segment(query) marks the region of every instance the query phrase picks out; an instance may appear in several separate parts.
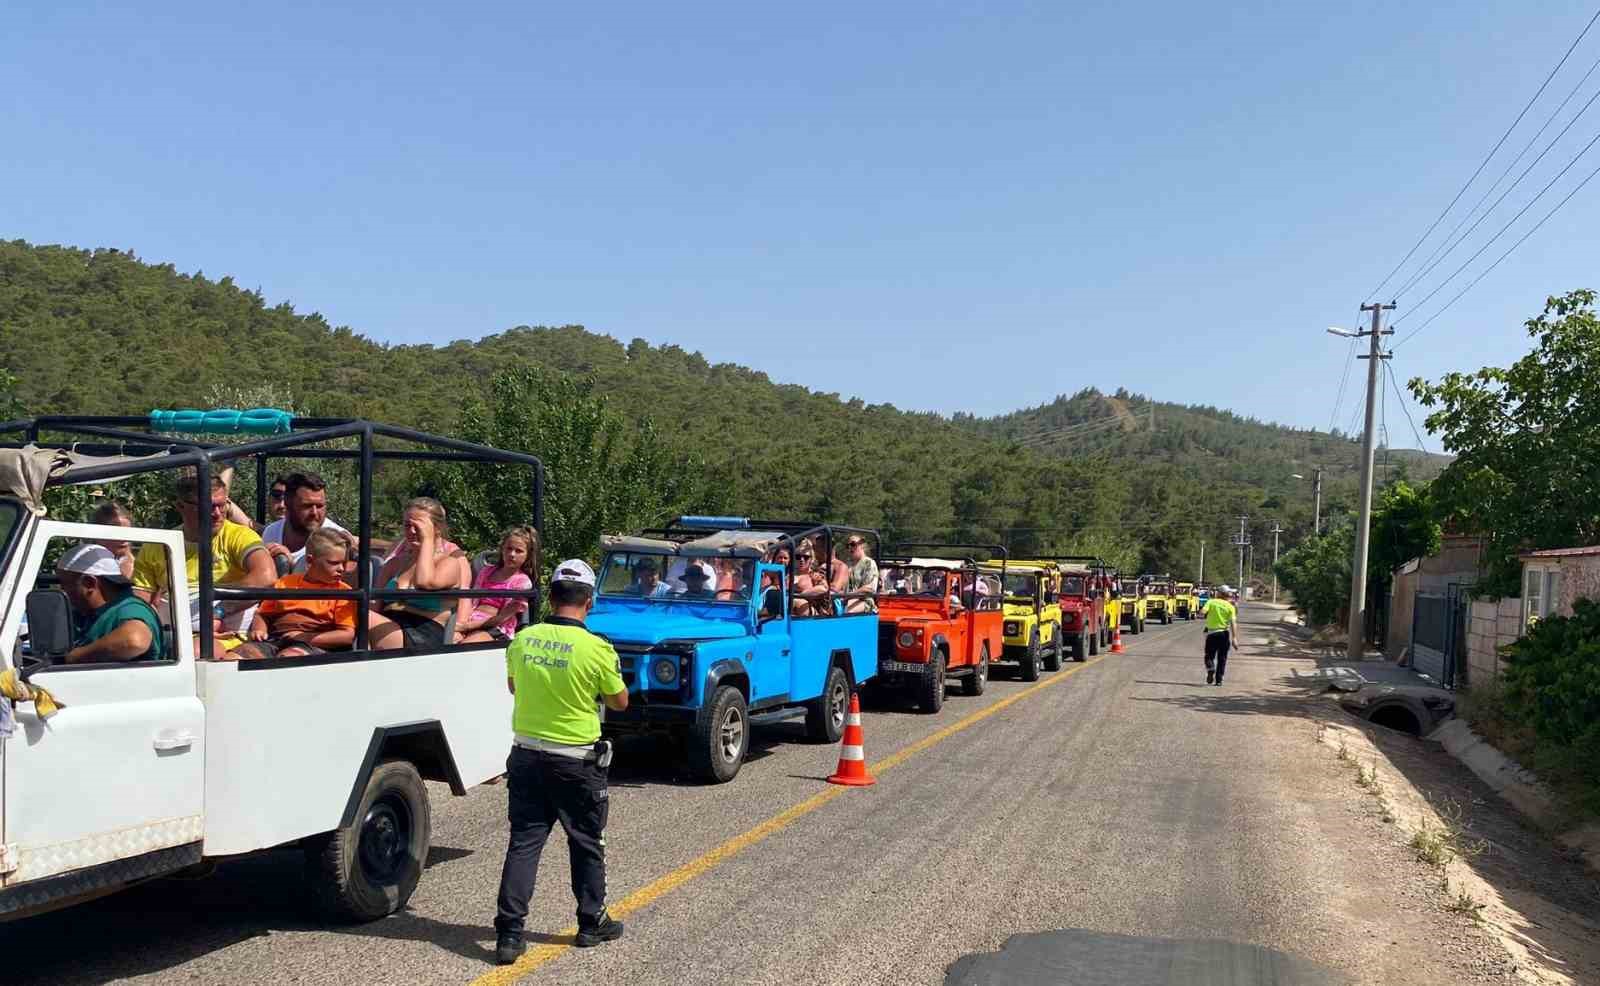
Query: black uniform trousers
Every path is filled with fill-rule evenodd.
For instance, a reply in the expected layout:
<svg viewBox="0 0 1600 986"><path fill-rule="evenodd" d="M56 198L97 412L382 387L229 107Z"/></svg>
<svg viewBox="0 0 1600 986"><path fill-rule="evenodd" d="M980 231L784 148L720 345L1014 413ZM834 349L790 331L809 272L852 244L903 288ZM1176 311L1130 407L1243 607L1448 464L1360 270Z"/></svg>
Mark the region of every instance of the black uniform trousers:
<svg viewBox="0 0 1600 986"><path fill-rule="evenodd" d="M540 858L553 824L558 821L566 834L570 857L572 885L580 928L597 922L605 906L604 832L609 804L606 769L588 761L514 745L507 763L510 837L500 885L495 926L498 932L523 932Z"/></svg>
<svg viewBox="0 0 1600 986"><path fill-rule="evenodd" d="M1228 630L1207 632L1205 639L1205 654L1204 658L1205 666L1208 672L1213 672L1217 681L1222 680L1230 647L1230 635Z"/></svg>

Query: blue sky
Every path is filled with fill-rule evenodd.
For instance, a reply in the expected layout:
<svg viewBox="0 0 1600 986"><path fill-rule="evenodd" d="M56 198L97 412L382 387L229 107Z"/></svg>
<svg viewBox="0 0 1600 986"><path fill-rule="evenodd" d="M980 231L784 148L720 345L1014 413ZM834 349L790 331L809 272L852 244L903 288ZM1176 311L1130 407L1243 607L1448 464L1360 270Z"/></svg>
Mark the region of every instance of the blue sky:
<svg viewBox="0 0 1600 986"><path fill-rule="evenodd" d="M1354 320L1356 307L1453 195L1594 11L1566 0L1527 5L1414 2L1191 4L1021 4L695 5L383 4L355 10L300 3L107 5L25 0L9 5L0 53L0 235L48 243L131 248L145 259L223 276L387 342L449 342L524 324L579 323L620 338L674 343L790 381L909 408L996 413L1095 385L1326 429L1349 346L1322 331ZM1530 348L1520 324L1552 293L1595 284L1598 181L1394 359L1401 379L1510 361ZM1600 129L1598 103L1480 231L1460 260ZM1507 146L1514 152L1600 53L1598 26ZM1452 258L1403 301L1415 301L1459 262ZM1395 445L1415 444L1391 405ZM1594 167L1585 158L1547 202ZM1337 425L1348 429L1355 403L1347 396Z"/></svg>

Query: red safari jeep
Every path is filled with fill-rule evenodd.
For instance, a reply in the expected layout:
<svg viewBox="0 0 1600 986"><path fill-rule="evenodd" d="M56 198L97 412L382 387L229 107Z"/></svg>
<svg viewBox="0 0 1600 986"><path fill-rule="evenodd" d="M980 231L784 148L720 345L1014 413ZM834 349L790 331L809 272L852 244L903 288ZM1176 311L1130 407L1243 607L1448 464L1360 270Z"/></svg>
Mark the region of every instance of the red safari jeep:
<svg viewBox="0 0 1600 986"><path fill-rule="evenodd" d="M1003 644L1002 577L980 571L971 553L980 551L1000 559L1003 571L1005 551L1001 546L915 543L895 546L880 559L879 630L879 663L876 684L903 694L927 713L937 713L943 704L947 678L960 678L965 695L983 695L987 682L991 656L1000 653Z"/></svg>
<svg viewBox="0 0 1600 986"><path fill-rule="evenodd" d="M1074 661L1082 662L1110 645L1111 630L1106 619L1106 562L1095 556L1042 556L1042 560L1056 563L1061 574L1059 597L1062 614L1061 629Z"/></svg>

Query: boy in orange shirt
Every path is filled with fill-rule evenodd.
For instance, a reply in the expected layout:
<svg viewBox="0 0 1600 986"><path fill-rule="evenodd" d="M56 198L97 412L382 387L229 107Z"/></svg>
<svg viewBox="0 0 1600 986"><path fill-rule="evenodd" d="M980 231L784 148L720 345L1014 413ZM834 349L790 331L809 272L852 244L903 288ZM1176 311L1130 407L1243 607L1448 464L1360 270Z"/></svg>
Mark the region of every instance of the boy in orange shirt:
<svg viewBox="0 0 1600 986"><path fill-rule="evenodd" d="M350 647L354 641L357 601L350 599L269 599L261 602L253 618L248 641L229 654L230 658L246 660L279 657L293 657ZM307 571L282 576L274 584L275 589L345 591L350 587L340 578L348 559L348 545L343 537L331 531L319 529L308 534L306 545Z"/></svg>

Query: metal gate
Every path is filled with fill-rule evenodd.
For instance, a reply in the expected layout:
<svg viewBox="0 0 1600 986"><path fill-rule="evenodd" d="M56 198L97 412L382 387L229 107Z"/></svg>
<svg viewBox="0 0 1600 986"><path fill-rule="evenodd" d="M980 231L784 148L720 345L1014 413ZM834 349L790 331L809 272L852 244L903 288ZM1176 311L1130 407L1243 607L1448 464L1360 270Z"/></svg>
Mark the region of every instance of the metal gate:
<svg viewBox="0 0 1600 986"><path fill-rule="evenodd" d="M1414 670L1431 678L1445 688L1455 688L1459 670L1464 665L1470 584L1450 583L1444 593L1418 593L1415 598L1412 621L1411 650Z"/></svg>

